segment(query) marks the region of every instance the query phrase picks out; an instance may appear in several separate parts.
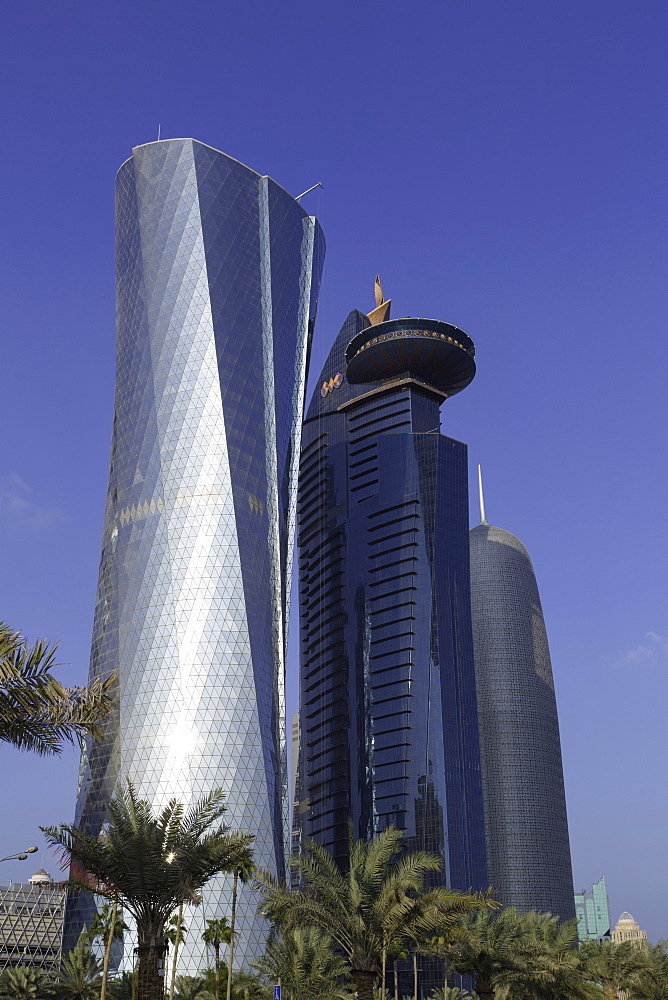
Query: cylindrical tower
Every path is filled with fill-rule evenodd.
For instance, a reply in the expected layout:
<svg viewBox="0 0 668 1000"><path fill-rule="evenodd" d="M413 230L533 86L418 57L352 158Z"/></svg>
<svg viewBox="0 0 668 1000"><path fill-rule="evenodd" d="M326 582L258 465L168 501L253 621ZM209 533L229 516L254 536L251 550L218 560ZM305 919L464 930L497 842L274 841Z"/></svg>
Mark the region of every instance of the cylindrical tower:
<svg viewBox="0 0 668 1000"><path fill-rule="evenodd" d="M574 917L574 898L558 719L548 641L538 589L532 564L525 546L509 531L487 524L482 509L483 522L470 531L472 613L489 876L494 897L507 906L553 913L565 920Z"/></svg>
<svg viewBox="0 0 668 1000"><path fill-rule="evenodd" d="M92 647L91 679L119 672L119 712L103 745L90 745L82 763L75 821L94 833L100 832L115 783L131 777L140 795L159 810L174 796L187 805L219 786L226 794L228 825L255 835L256 863L283 877L288 823L284 680L296 484L305 380L324 249L320 227L281 186L213 148L188 138L137 146L118 172L116 191L117 277L117 373L111 462ZM188 915L189 933L179 953L179 972L193 975L207 963L201 936L207 919L229 913L232 876L220 876L207 885L202 906ZM256 914L257 902L247 890L240 898L236 955L242 966L264 951L265 925ZM82 918L70 909L66 933L75 940Z"/></svg>

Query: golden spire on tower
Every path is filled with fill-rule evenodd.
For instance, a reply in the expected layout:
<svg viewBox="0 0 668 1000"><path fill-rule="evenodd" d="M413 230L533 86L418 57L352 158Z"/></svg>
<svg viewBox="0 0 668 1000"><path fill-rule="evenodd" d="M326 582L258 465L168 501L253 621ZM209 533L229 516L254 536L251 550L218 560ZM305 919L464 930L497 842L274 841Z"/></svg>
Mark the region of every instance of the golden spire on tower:
<svg viewBox="0 0 668 1000"><path fill-rule="evenodd" d="M376 275L374 286L374 291L376 306L368 315L371 325L375 325L384 322L390 318L390 312L391 300L384 300L380 276Z"/></svg>

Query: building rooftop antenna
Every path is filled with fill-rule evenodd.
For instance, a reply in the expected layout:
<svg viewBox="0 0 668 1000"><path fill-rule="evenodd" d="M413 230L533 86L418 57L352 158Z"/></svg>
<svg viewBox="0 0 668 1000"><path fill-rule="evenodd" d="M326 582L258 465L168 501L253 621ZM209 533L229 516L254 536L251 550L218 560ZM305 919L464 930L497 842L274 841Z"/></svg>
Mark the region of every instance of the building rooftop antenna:
<svg viewBox="0 0 668 1000"><path fill-rule="evenodd" d="M488 522L486 516L484 496L482 475L481 466L482 465L478 464L478 483L479 497L480 519L480 523L487 526Z"/></svg>
<svg viewBox="0 0 668 1000"><path fill-rule="evenodd" d="M161 130L161 126L159 123L158 126L157 140L160 141Z"/></svg>
<svg viewBox="0 0 668 1000"><path fill-rule="evenodd" d="M318 187L323 188L323 184L320 182L318 182L311 187L295 198L295 201L299 202L304 196L314 190Z"/></svg>

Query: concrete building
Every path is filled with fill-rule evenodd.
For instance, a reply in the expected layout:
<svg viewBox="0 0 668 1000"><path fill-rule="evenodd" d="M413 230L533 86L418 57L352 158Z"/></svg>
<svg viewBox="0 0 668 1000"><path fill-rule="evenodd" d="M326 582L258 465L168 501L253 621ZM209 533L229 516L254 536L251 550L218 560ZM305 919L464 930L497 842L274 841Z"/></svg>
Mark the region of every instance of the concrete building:
<svg viewBox="0 0 668 1000"><path fill-rule="evenodd" d="M628 911L624 911L619 918L612 933L612 938L613 944L620 944L624 942L629 942L638 947L643 948L647 946L647 936L646 931L640 929L638 924Z"/></svg>
<svg viewBox="0 0 668 1000"><path fill-rule="evenodd" d="M300 720L299 713L292 713L291 738L290 787L291 824L290 828L291 846L291 855L299 854L300 844L299 801L299 764L300 742ZM293 881L292 873L288 873Z"/></svg>
<svg viewBox="0 0 668 1000"><path fill-rule="evenodd" d="M13 966L29 966L42 969L48 972L57 970L60 962L65 898L64 890L56 885L44 869L40 869L25 883L11 883L0 887L0 971Z"/></svg>

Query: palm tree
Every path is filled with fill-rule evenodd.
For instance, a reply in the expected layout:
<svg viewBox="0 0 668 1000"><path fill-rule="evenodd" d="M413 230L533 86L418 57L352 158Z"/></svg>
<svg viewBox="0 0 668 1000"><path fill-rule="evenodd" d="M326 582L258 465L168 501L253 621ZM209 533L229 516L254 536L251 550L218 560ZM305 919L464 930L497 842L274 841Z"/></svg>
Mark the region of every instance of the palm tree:
<svg viewBox="0 0 668 1000"><path fill-rule="evenodd" d="M559 918L550 914L531 911L518 917L524 935L524 969L509 970L506 975L510 996L516 1000L602 1000L601 987L589 979L582 956L577 947L578 937L576 920L560 923Z"/></svg>
<svg viewBox="0 0 668 1000"><path fill-rule="evenodd" d="M253 967L268 978L270 983L280 982L289 1000L353 1000L353 994L346 983L350 977L349 968L346 962L333 951L331 938L316 927L297 927L284 931L280 936L274 933L269 938L265 956L254 963Z"/></svg>
<svg viewBox="0 0 668 1000"><path fill-rule="evenodd" d="M454 971L463 975L468 975L473 979L477 996L482 1000L494 1000L496 987L514 975L519 976L528 972L535 948L527 937L525 923L514 908L506 908L497 914L481 912L468 917L463 924L463 933L454 938L451 963Z"/></svg>
<svg viewBox="0 0 668 1000"><path fill-rule="evenodd" d="M232 991L231 993L233 1000L267 1000L267 988L258 975L244 970L238 970L232 978Z"/></svg>
<svg viewBox="0 0 668 1000"><path fill-rule="evenodd" d="M665 1000L668 995L668 941L660 940L657 945L633 949L639 952L643 960L642 966L635 971L630 978L630 994L633 1000Z"/></svg>
<svg viewBox="0 0 668 1000"><path fill-rule="evenodd" d="M0 975L0 999L5 1000L44 1000L44 998L52 996L53 992L52 983L40 969L20 967L6 968Z"/></svg>
<svg viewBox="0 0 668 1000"><path fill-rule="evenodd" d="M628 941L617 945L608 940L600 942L591 939L581 945L580 954L588 975L591 980L600 984L607 1000L616 1000L620 992L629 992L633 977L646 965L646 954Z"/></svg>
<svg viewBox="0 0 668 1000"><path fill-rule="evenodd" d="M213 1000L213 994L206 989L204 979L200 977L186 976L177 976L175 984L175 996L176 1000Z"/></svg>
<svg viewBox="0 0 668 1000"><path fill-rule="evenodd" d="M220 1000L220 945L224 943L230 944L231 940L232 932L226 917L215 919L211 919L207 920L207 926L202 936L205 945L213 947L215 955L215 1000Z"/></svg>
<svg viewBox="0 0 668 1000"><path fill-rule="evenodd" d="M215 874L232 871L249 852L254 837L230 831L220 821L225 810L223 791L214 791L197 802L187 811L175 798L156 816L149 802L139 799L130 780L125 789L118 789L108 808L108 824L98 838L76 825L42 828L50 845L60 849L65 859L90 874L81 878L71 877L70 884L119 901L135 921L138 935L138 1000L163 1000L163 964L166 951L165 926L172 912L185 902L196 905L201 899L200 890Z"/></svg>
<svg viewBox="0 0 668 1000"><path fill-rule="evenodd" d="M448 996L448 979L451 974L454 942L458 934L462 933L461 923L459 926L445 928L439 933L423 941L419 949L422 954L439 958L443 965L444 986L440 989L443 996L440 1000L445 1000ZM417 997L417 983L414 983L414 997ZM436 997L439 988L433 990L431 995ZM452 998L452 1000L461 1000L461 998Z"/></svg>
<svg viewBox="0 0 668 1000"><path fill-rule="evenodd" d="M112 1000L134 1000L134 973L130 971L124 971L116 974L108 978L107 987L108 994L112 997Z"/></svg>
<svg viewBox="0 0 668 1000"><path fill-rule="evenodd" d="M118 902L115 898L112 903L105 903L95 916L88 929L82 936L80 940L89 942L94 941L98 937L102 939L103 947L103 956L102 979L100 993L100 1000L105 1000L108 977L108 969L112 945L115 940L122 940L124 932L129 929L118 909Z"/></svg>
<svg viewBox="0 0 668 1000"><path fill-rule="evenodd" d="M398 961L408 959L408 949L405 941L400 938L395 938L389 944L387 950L387 956L393 959L393 976L394 1000L399 1000L398 975Z"/></svg>
<svg viewBox="0 0 668 1000"><path fill-rule="evenodd" d="M51 675L57 648L44 640L37 640L31 648L20 633L12 630L6 623L0 622L0 740L24 750L33 751L41 755L60 754L66 742L82 741L88 735L99 741L104 735L99 723L108 716L116 703L112 693L117 681L117 674L112 674L105 681L97 680L88 687L65 688Z"/></svg>
<svg viewBox="0 0 668 1000"><path fill-rule="evenodd" d="M483 896L462 894L442 886L425 892L423 885L426 874L442 869L442 861L438 856L419 851L402 856L403 832L389 827L370 841L355 841L352 825L349 830L349 869L341 871L326 850L314 841L306 842L307 855L291 858L291 865L299 871L306 889L293 893L265 872L258 879L258 887L265 889L265 900L260 909L284 932L292 927L314 925L329 934L342 951L350 966L354 985L360 1000L373 1000L373 986L380 972L384 973L388 947L395 938L426 936L443 922L492 904Z"/></svg>
<svg viewBox="0 0 668 1000"><path fill-rule="evenodd" d="M472 994L458 987L451 987L445 986L445 987L433 989L429 996L429 1000L472 1000Z"/></svg>
<svg viewBox="0 0 668 1000"><path fill-rule="evenodd" d="M58 1000L97 1000L100 993L102 977L102 966L89 948L84 945L79 944L63 958L56 983L55 992Z"/></svg>
<svg viewBox="0 0 668 1000"><path fill-rule="evenodd" d="M172 961L170 989L169 992L169 1000L173 1000L176 971L179 948L187 933L187 928L183 921L183 903L181 903L177 912L171 916L167 924L165 935L168 942L173 945L174 951Z"/></svg>
<svg viewBox="0 0 668 1000"><path fill-rule="evenodd" d="M249 848L239 859L233 870L233 886L230 931L228 973L226 995L226 1000L231 1000L231 994L233 970L234 943L238 886L240 880L244 885L255 873L254 861L252 852Z"/></svg>

